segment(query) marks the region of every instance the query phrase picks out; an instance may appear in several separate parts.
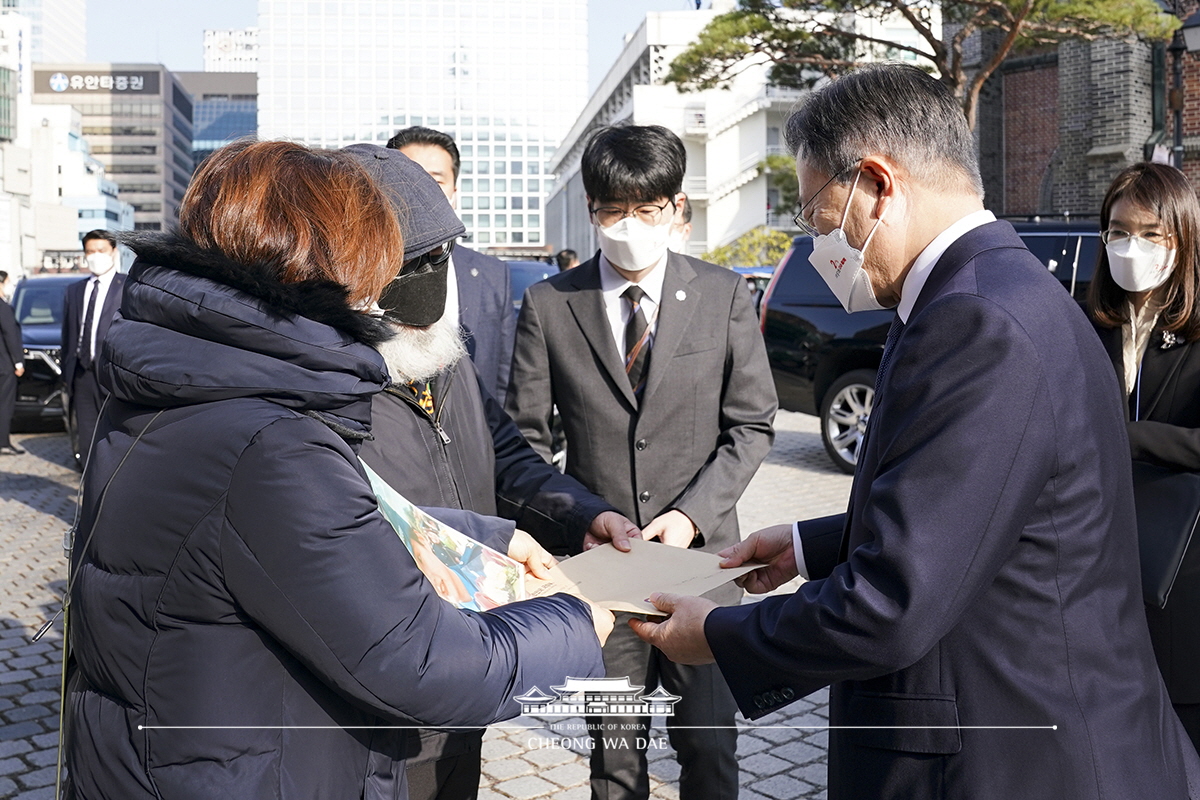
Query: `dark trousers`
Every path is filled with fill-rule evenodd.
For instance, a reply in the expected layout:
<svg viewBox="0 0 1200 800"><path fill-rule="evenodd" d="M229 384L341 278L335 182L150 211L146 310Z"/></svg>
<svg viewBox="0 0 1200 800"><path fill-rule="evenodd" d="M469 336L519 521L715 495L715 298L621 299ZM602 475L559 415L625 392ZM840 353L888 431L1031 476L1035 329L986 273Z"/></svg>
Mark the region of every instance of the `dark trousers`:
<svg viewBox="0 0 1200 800"><path fill-rule="evenodd" d="M0 366L0 447L11 446L10 434L11 430L11 424L15 408L18 380L11 366L7 368Z"/></svg>
<svg viewBox="0 0 1200 800"><path fill-rule="evenodd" d="M422 730L420 734L420 751L408 758L406 765L407 792L408 800L475 800L478 794L481 769L482 730L445 732Z"/></svg>
<svg viewBox="0 0 1200 800"><path fill-rule="evenodd" d="M73 380L71 384L71 405L75 415L76 430L78 438L80 463L85 466L93 441L100 411L107 393L99 384L94 370L89 369L85 370L76 366Z"/></svg>
<svg viewBox="0 0 1200 800"><path fill-rule="evenodd" d="M680 764L680 800L736 800L739 786L736 756L735 701L716 665L692 666L677 665L638 638L628 626L629 614L617 613L616 625L603 650L607 677L612 678L628 677L631 685L644 686L647 693L660 686L682 699L674 705L674 715L666 717L669 740ZM594 800L647 800L650 791L647 757L650 717L610 716L586 718L594 744L591 756L591 795Z"/></svg>

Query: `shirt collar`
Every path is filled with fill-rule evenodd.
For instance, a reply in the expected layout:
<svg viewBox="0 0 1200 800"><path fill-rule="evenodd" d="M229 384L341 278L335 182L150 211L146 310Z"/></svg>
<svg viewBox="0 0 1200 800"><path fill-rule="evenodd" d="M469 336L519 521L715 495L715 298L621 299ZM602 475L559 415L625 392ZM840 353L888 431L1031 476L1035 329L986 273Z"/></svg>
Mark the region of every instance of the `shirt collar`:
<svg viewBox="0 0 1200 800"><path fill-rule="evenodd" d="M915 260L902 285L900 302L897 307L897 313L903 323L907 324L910 315L933 267L951 245L969 231L996 220L994 214L987 210L980 210L966 215L948 227L932 240Z"/></svg>
<svg viewBox="0 0 1200 800"><path fill-rule="evenodd" d="M112 282L119 269L115 267L102 275L98 276L90 275L89 280L92 278L98 277L99 279L97 286L107 288Z"/></svg>
<svg viewBox="0 0 1200 800"><path fill-rule="evenodd" d="M620 296L632 283L619 274L602 252L599 257L599 268L601 289L606 298L613 296ZM656 305L660 305L665 277L665 266L669 256L669 252L664 254L660 260L638 284L645 293L647 298Z"/></svg>

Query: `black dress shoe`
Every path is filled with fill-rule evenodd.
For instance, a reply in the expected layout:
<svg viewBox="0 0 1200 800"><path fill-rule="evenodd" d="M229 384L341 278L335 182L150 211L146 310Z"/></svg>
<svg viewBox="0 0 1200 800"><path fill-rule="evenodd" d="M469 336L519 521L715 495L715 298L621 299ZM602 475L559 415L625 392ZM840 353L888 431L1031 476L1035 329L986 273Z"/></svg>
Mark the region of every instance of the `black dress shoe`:
<svg viewBox="0 0 1200 800"><path fill-rule="evenodd" d="M19 455L27 452L23 449L14 445L9 445L11 446L0 447L0 455Z"/></svg>

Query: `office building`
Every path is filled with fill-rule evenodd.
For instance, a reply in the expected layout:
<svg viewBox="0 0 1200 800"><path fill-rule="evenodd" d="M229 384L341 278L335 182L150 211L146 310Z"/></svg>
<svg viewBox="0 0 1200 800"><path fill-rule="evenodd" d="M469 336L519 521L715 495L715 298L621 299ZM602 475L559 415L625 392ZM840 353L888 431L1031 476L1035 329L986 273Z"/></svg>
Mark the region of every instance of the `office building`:
<svg viewBox="0 0 1200 800"><path fill-rule="evenodd" d="M192 152L194 163L197 167L211 152L238 138L257 135L257 75L252 72L180 72L175 75L193 98L193 131Z"/></svg>
<svg viewBox="0 0 1200 800"><path fill-rule="evenodd" d="M34 71L33 103L70 103L82 113L82 133L93 155L105 166L108 176L117 182L120 199L133 205L136 230L158 230L178 224L178 209L193 170L192 145L192 101L186 89L170 71L158 64L39 64Z"/></svg>
<svg viewBox="0 0 1200 800"><path fill-rule="evenodd" d="M30 55L32 63L53 62L81 62L86 60L87 0L0 0L0 12L20 14L30 20Z"/></svg>
<svg viewBox="0 0 1200 800"><path fill-rule="evenodd" d="M587 0L524 0L518 4L475 0L435 3L419 0L382 0L341 3L259 0L259 128L262 138L289 138L331 149L362 141L383 145L398 129L420 124L453 134L463 155L458 210L474 245L498 254L531 255L547 253L543 213L544 199L553 179L545 173L547 162L587 99Z"/></svg>
<svg viewBox="0 0 1200 800"><path fill-rule="evenodd" d="M205 72L256 72L258 65L258 28L253 28L240 29L204 30L203 61Z"/></svg>

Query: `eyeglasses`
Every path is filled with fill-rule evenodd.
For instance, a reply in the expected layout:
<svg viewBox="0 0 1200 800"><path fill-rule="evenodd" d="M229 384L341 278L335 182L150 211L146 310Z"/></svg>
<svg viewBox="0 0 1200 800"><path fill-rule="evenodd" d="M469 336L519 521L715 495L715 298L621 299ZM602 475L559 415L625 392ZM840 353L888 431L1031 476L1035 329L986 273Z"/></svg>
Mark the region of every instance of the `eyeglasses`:
<svg viewBox="0 0 1200 800"><path fill-rule="evenodd" d="M1101 232L1101 239L1106 244L1120 242L1132 238L1137 238L1154 245L1160 245L1173 238L1172 234L1153 230L1145 231L1136 234L1116 228L1112 228Z"/></svg>
<svg viewBox="0 0 1200 800"><path fill-rule="evenodd" d="M797 228L813 238L820 235L815 226L805 218L805 209L809 208L819 195L831 184L856 165L863 159L860 158L836 173L804 202L797 214L793 216L793 221Z"/></svg>
<svg viewBox="0 0 1200 800"><path fill-rule="evenodd" d="M454 240L450 240L415 258L405 262L398 273L397 277L413 274L442 266L449 260L454 246Z"/></svg>
<svg viewBox="0 0 1200 800"><path fill-rule="evenodd" d="M606 228L611 227L626 217L635 216L643 223L652 227L661 224L665 210L674 205L674 200L670 199L661 206L653 204L642 204L629 211L615 206L607 206L595 208L589 210L601 227Z"/></svg>

